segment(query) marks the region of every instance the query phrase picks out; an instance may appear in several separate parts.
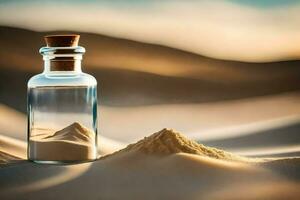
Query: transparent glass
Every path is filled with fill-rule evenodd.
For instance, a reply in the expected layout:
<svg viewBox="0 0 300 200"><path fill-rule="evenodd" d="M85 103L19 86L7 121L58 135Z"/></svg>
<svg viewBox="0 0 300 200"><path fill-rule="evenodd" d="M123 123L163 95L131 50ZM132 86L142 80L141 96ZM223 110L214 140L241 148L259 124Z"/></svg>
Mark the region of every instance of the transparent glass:
<svg viewBox="0 0 300 200"><path fill-rule="evenodd" d="M68 47L43 47L40 51L43 55L45 64L43 73L37 75L31 78L28 82L28 159L40 163L58 163L81 162L93 160L97 159L97 82L94 77L81 71L81 58L85 48L79 47L72 48ZM71 69L59 71L51 66L57 58L62 57L65 59L57 62L70 62L74 67Z"/></svg>

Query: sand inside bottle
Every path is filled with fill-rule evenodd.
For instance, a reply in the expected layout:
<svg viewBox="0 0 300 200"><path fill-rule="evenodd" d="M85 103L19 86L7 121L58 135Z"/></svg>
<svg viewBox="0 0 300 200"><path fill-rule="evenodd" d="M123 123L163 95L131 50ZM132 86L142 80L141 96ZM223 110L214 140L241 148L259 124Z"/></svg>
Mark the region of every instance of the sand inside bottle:
<svg viewBox="0 0 300 200"><path fill-rule="evenodd" d="M34 158L34 160L41 161L63 161L61 162L70 161L75 161L94 160L96 157L96 153L97 151L95 143L95 133L91 130L85 127L81 123L75 122L63 129L56 131L50 129L40 128L36 128L31 130L32 135L29 142L30 154L30 158Z"/></svg>

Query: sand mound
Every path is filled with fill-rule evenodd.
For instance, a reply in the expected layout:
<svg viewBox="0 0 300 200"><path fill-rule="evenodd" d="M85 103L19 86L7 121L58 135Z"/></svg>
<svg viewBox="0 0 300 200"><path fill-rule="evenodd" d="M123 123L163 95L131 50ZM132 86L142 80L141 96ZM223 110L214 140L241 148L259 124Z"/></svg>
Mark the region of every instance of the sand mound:
<svg viewBox="0 0 300 200"><path fill-rule="evenodd" d="M92 132L87 128L80 124L76 122L74 122L74 123L63 129L54 133L55 134L46 137L43 139L58 140L65 140L81 142L92 142L92 141L94 138L94 133Z"/></svg>
<svg viewBox="0 0 300 200"><path fill-rule="evenodd" d="M30 137L29 150L30 159L34 160L43 161L75 161L92 160L96 159L97 154L97 150L95 146L95 133L82 125L76 122L63 129L56 132L52 130L44 129L40 129L32 130L32 133L36 136Z"/></svg>
<svg viewBox="0 0 300 200"><path fill-rule="evenodd" d="M194 154L202 156L205 156L218 159L228 160L243 161L247 160L247 158L242 157L220 150L215 148L207 147L194 141L189 139L183 135L174 131L170 129L164 129L160 131L153 134L152 135L141 140L136 143L128 145L127 147L113 154L129 152L138 152L151 155L167 155L179 153L185 153Z"/></svg>

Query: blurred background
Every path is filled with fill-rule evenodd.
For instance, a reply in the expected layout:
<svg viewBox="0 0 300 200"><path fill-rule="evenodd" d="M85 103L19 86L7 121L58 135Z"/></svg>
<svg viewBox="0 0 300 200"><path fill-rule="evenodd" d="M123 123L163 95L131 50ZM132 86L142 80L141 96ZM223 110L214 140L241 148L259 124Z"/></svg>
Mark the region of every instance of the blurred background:
<svg viewBox="0 0 300 200"><path fill-rule="evenodd" d="M87 49L83 62L83 70L95 76L98 81L99 101L99 134L116 144L124 145L135 141L163 128L172 128L202 143L251 156L300 156L300 2L296 0L237 0L183 1L167 0L163 1L137 0L110 1L82 0L25 1L9 0L0 0L0 134L26 140L27 135L26 106L27 82L32 75L43 72L43 61L37 50L44 45L43 35L58 33L77 33L81 35L80 44Z"/></svg>

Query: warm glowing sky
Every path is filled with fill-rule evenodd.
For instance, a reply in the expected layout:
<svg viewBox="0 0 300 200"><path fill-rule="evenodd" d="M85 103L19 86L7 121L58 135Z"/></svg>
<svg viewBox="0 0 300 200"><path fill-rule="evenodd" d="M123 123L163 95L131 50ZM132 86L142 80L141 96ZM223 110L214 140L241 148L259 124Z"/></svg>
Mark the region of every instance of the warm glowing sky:
<svg viewBox="0 0 300 200"><path fill-rule="evenodd" d="M300 58L300 1L292 0L259 0L195 1L144 1L133 0L115 1L88 1L78 0L71 4L69 0L45 2L30 0L32 1L0 1L0 25L16 26L41 31L66 29L80 31L99 33L146 42L160 44L182 49L204 55L217 58L257 62Z"/></svg>

